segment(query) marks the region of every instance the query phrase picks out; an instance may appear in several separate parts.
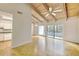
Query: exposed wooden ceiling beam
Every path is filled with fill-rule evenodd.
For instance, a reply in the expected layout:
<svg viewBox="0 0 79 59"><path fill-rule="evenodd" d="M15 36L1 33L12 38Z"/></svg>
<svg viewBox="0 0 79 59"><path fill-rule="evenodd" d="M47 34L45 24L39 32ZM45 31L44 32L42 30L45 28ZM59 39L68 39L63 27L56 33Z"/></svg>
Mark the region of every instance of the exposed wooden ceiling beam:
<svg viewBox="0 0 79 59"><path fill-rule="evenodd" d="M31 23L36 24L34 22Z"/></svg>
<svg viewBox="0 0 79 59"><path fill-rule="evenodd" d="M36 11L44 20L48 22L48 20L36 9L38 8L35 8L32 4L32 9Z"/></svg>
<svg viewBox="0 0 79 59"><path fill-rule="evenodd" d="M42 5L47 9L45 10L49 10L49 6L45 3ZM53 15L48 11L49 14L53 16L52 17L56 20L55 21L57 20L55 16Z"/></svg>
<svg viewBox="0 0 79 59"><path fill-rule="evenodd" d="M32 16L32 20L38 23L41 22L43 21L40 21L38 18L37 20L33 14Z"/></svg>
<svg viewBox="0 0 79 59"><path fill-rule="evenodd" d="M67 3L65 3L65 7L66 15L66 20L67 20L69 16L68 15L68 7Z"/></svg>
<svg viewBox="0 0 79 59"><path fill-rule="evenodd" d="M38 22L33 19L32 18L32 22L36 23L40 23Z"/></svg>
<svg viewBox="0 0 79 59"><path fill-rule="evenodd" d="M44 22L39 19L40 18L35 17L37 16L31 15L40 22Z"/></svg>
<svg viewBox="0 0 79 59"><path fill-rule="evenodd" d="M33 20L35 19L32 19L32 20L33 25L34 24L38 24L39 22Z"/></svg>
<svg viewBox="0 0 79 59"><path fill-rule="evenodd" d="M39 23L31 22L34 24L38 24Z"/></svg>

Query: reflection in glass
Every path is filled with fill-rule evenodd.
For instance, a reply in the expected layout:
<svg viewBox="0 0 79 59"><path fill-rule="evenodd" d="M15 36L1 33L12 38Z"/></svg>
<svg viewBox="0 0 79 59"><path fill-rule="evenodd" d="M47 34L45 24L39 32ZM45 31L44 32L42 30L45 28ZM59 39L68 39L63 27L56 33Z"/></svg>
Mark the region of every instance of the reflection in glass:
<svg viewBox="0 0 79 59"><path fill-rule="evenodd" d="M9 40L13 39L12 38L12 19L13 21L12 17L13 18L12 14L0 11L0 41Z"/></svg>

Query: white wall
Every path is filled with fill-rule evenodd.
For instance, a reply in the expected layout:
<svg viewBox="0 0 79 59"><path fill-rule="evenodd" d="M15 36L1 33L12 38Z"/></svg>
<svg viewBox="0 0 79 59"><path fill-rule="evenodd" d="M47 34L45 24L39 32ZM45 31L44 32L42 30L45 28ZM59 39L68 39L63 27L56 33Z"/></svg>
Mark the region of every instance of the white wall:
<svg viewBox="0 0 79 59"><path fill-rule="evenodd" d="M31 34L31 25L32 21L31 12L31 7L30 9L29 5L25 4L21 4L20 3L16 4L0 4L0 11L8 12L12 14L13 14L14 18L13 19L13 33L12 46L15 47L22 45L26 43L28 43L32 41ZM22 13L23 14L18 14L17 12L19 9Z"/></svg>
<svg viewBox="0 0 79 59"><path fill-rule="evenodd" d="M78 17L77 24L77 40L79 44L79 19Z"/></svg>
<svg viewBox="0 0 79 59"><path fill-rule="evenodd" d="M67 19L62 19L55 22L58 23L62 23L64 27L63 36L63 40L64 40L72 42L79 43L79 17L75 16L74 17L70 17L66 20Z"/></svg>
<svg viewBox="0 0 79 59"><path fill-rule="evenodd" d="M67 41L79 43L79 38L78 40L79 35L78 31L79 33L79 24L78 26L79 22L79 20L78 22L79 18L77 17L70 17L66 22L65 20L64 33L64 40L68 40Z"/></svg>
<svg viewBox="0 0 79 59"><path fill-rule="evenodd" d="M55 22L52 22L52 24L56 24L60 23L61 24L62 23L64 27L63 36L63 40L69 41L72 42L79 43L79 17L75 16L74 17L70 17L66 20L67 19L61 19ZM51 23L50 22L50 24L51 24Z"/></svg>

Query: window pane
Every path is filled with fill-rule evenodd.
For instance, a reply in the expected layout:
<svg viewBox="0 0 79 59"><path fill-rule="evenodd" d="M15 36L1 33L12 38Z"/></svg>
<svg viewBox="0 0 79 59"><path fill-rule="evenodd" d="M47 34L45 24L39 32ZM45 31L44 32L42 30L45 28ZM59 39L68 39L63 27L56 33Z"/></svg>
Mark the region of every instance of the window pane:
<svg viewBox="0 0 79 59"><path fill-rule="evenodd" d="M59 24L55 25L55 38L61 38L62 40L63 34L63 25L62 24Z"/></svg>
<svg viewBox="0 0 79 59"><path fill-rule="evenodd" d="M63 25L61 24L56 24L52 25L48 25L48 35L47 33L48 37L59 38L57 39L62 39L63 35Z"/></svg>
<svg viewBox="0 0 79 59"><path fill-rule="evenodd" d="M7 40L11 40L12 38L12 25L13 15L12 14L0 11L0 17L1 15L0 20L0 41Z"/></svg>
<svg viewBox="0 0 79 59"><path fill-rule="evenodd" d="M53 38L54 34L54 30L53 25L48 25L48 36L52 36Z"/></svg>
<svg viewBox="0 0 79 59"><path fill-rule="evenodd" d="M44 35L45 34L44 30L44 26L39 26L38 33L40 35Z"/></svg>

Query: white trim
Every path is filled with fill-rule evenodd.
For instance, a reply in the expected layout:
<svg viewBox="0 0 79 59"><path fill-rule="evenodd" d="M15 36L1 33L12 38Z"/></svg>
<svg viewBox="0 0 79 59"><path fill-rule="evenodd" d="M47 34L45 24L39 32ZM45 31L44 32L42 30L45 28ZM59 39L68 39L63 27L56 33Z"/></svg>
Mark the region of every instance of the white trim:
<svg viewBox="0 0 79 59"><path fill-rule="evenodd" d="M31 41L27 41L20 44L15 45L17 46L12 46L12 48L14 48L27 44L32 42L32 39Z"/></svg>

